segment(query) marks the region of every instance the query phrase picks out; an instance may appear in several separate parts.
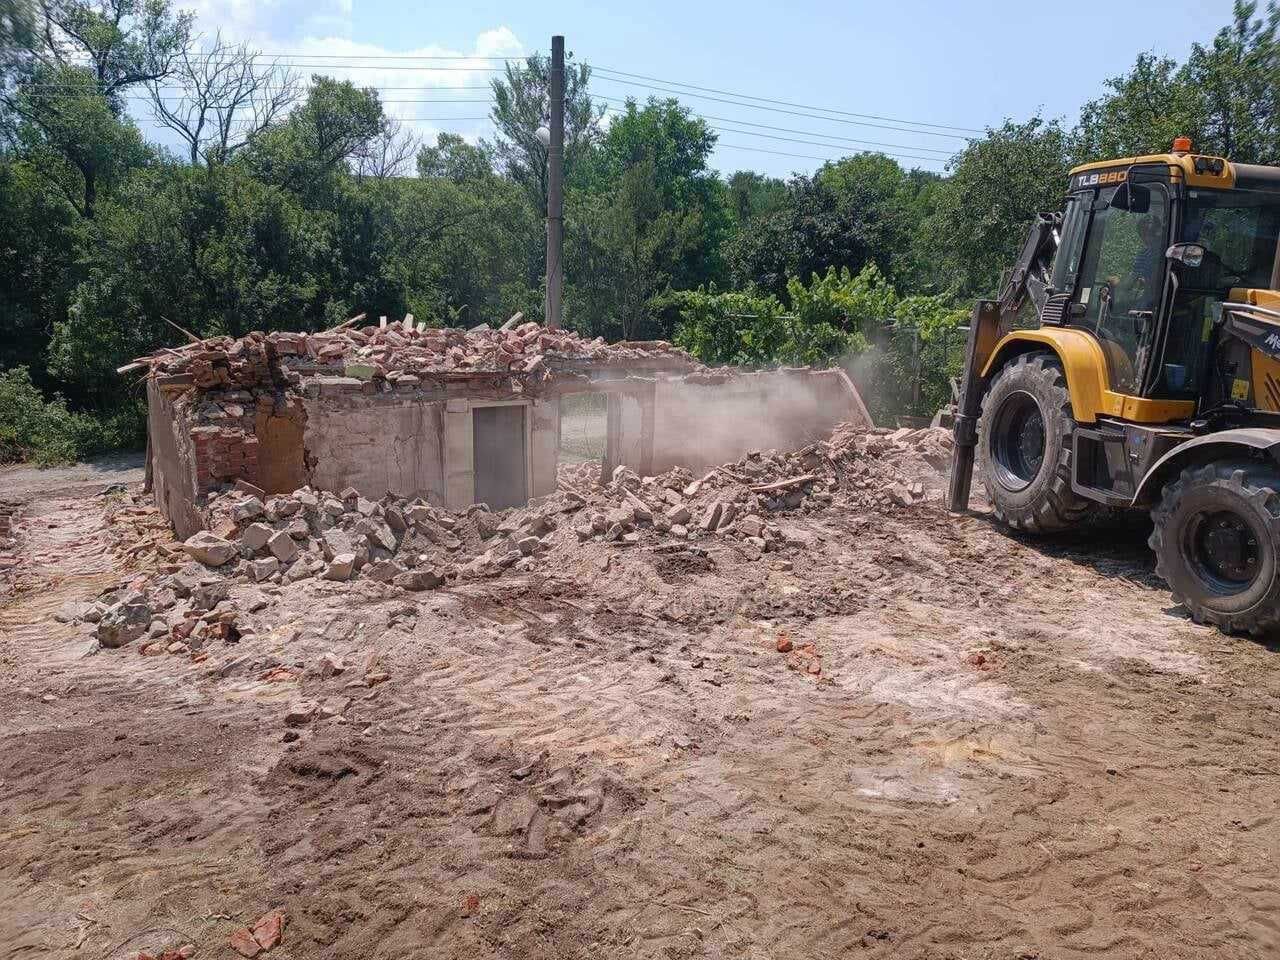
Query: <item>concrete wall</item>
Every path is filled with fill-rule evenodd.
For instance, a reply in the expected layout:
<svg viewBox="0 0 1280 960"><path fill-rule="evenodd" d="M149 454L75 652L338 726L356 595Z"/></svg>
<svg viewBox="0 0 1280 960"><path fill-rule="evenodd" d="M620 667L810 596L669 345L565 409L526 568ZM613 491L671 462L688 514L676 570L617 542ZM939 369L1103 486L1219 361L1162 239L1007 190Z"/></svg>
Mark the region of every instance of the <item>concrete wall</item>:
<svg viewBox="0 0 1280 960"><path fill-rule="evenodd" d="M183 538L203 527L202 495L240 478L263 486L268 493L287 492L306 483L335 493L352 486L367 498L419 496L457 511L475 503L474 409L487 406L518 405L525 409L525 488L533 498L554 492L560 433L560 392L514 398L482 383L466 396L445 398L443 389L424 394L411 387L392 392L352 378L322 377L307 383L305 397L227 392L211 404L197 392L174 399L152 380L149 384L149 426L157 504ZM792 449L825 436L839 421L872 422L844 371L783 370L748 374L707 374L686 378L578 378L563 391L608 393L607 468L623 463L645 476L680 465L696 470L737 459L752 450ZM193 423L185 406L194 399L202 403L202 423Z"/></svg>
<svg viewBox="0 0 1280 960"><path fill-rule="evenodd" d="M170 523L179 538L186 539L204 527L205 520L197 505L196 473L194 453L184 406L169 397L151 379L148 383L148 440L152 469L153 494L158 508Z"/></svg>
<svg viewBox="0 0 1280 960"><path fill-rule="evenodd" d="M535 497L547 495L555 491L557 484L557 455L560 439L560 409L558 396L538 398L532 401L528 414L530 425L529 445L531 488L531 496Z"/></svg>
<svg viewBox="0 0 1280 960"><path fill-rule="evenodd" d="M393 397L386 400L357 396L303 400L307 416L302 438L313 487L338 492L350 486L372 500L391 492L399 496L421 496L436 504L446 503L444 431L445 402Z"/></svg>
<svg viewBox="0 0 1280 960"><path fill-rule="evenodd" d="M660 380L656 383L651 472L660 472L679 464L695 470L733 461L754 450L790 450L826 436L838 422L847 421L871 426L871 420L848 376L839 369L826 371L779 370L737 375L716 383L703 382L704 378ZM624 440L622 450L631 449Z"/></svg>

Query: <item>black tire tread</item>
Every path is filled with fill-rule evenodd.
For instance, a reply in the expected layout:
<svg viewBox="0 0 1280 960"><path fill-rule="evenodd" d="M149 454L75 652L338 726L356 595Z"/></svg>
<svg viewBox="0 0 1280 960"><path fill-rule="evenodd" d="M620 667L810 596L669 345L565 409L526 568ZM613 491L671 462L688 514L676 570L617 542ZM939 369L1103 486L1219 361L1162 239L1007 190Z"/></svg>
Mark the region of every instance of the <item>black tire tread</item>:
<svg viewBox="0 0 1280 960"><path fill-rule="evenodd" d="M988 403L991 389L983 396L979 421L979 446L984 487L996 518L1009 527L1035 533L1052 533L1080 527L1094 520L1102 511L1096 502L1075 495L1071 485L1071 440L1075 425L1064 372L1056 356L1046 352L1034 352L1019 355L1001 370L997 378L1022 367L1043 381L1057 404L1057 414L1067 426L1062 430L1063 448L1055 471L1041 498L1024 508L1003 502L997 482L991 477L986 453L985 434L988 423Z"/></svg>
<svg viewBox="0 0 1280 960"><path fill-rule="evenodd" d="M1280 625L1280 576L1276 577L1264 599L1245 613L1231 613L1215 610L1193 597L1184 596L1174 589L1165 542L1169 522L1181 497L1192 487L1203 485L1224 487L1260 506L1271 518L1270 526L1273 542L1280 544L1280 476L1266 466L1240 461L1227 461L1195 465L1182 469L1179 478L1165 486L1160 500L1150 513L1154 526L1147 543L1156 556L1156 572L1170 587L1173 600L1185 607L1197 623L1212 625L1228 633L1239 631L1260 635L1274 633Z"/></svg>

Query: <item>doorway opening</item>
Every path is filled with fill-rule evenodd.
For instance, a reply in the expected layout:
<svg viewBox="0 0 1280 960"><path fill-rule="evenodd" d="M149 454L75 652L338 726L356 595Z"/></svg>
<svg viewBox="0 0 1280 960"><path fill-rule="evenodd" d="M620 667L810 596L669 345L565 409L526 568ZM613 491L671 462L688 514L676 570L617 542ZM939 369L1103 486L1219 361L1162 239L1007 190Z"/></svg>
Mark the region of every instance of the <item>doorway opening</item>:
<svg viewBox="0 0 1280 960"><path fill-rule="evenodd" d="M528 461L526 445L526 411L523 405L476 406L472 408L475 493L475 502L487 504L493 511L523 505L528 502Z"/></svg>
<svg viewBox="0 0 1280 960"><path fill-rule="evenodd" d="M576 479L603 483L609 478L604 475L608 453L609 414L608 396L602 393L575 393L562 395L560 399L560 430L557 454L557 468L566 467ZM590 471L591 477L587 477L583 471Z"/></svg>

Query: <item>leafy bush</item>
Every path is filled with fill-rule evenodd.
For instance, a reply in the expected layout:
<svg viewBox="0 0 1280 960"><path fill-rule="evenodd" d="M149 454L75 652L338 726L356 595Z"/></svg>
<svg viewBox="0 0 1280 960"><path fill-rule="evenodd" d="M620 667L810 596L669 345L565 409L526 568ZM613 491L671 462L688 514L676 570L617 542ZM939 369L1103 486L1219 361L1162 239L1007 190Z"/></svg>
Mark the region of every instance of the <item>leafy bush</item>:
<svg viewBox="0 0 1280 960"><path fill-rule="evenodd" d="M787 304L773 296L739 292L720 293L713 287L668 295L681 314L674 341L705 362L715 364L843 365L852 373L876 422L886 423L903 414L927 416L950 399L949 378L959 373L965 338L956 328L965 322L967 311L954 309L942 296L913 296L902 298L873 263L854 274L844 267L813 275L807 285L793 277L787 283Z"/></svg>
<svg viewBox="0 0 1280 960"><path fill-rule="evenodd" d="M32 382L28 368L18 367L0 373L0 462L31 461L42 466L71 462L109 450L140 445L143 435L142 405L137 401L124 402L115 410L96 415L71 411L59 395L47 400Z"/></svg>
<svg viewBox="0 0 1280 960"><path fill-rule="evenodd" d="M772 295L762 296L741 292L720 292L712 285L693 291L679 291L668 294L667 299L676 309L681 318L674 335L674 342L707 364L760 364L770 362L775 358L783 338L781 326L782 304Z"/></svg>
<svg viewBox="0 0 1280 960"><path fill-rule="evenodd" d="M810 365L825 365L863 353L868 347L867 331L876 319L890 314L898 296L876 266L870 264L854 276L847 268L829 268L824 275L814 274L807 286L795 277L787 281L787 306L771 295L738 292L718 293L714 287L670 295L679 304L681 320L674 341L707 363Z"/></svg>

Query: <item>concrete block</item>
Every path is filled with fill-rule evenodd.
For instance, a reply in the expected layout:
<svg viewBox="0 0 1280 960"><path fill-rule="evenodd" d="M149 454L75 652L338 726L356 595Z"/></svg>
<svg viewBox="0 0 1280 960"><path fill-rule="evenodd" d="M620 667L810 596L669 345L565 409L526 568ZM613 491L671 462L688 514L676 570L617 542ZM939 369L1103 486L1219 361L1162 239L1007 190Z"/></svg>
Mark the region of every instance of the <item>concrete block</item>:
<svg viewBox="0 0 1280 960"><path fill-rule="evenodd" d="M324 579L336 581L342 581L349 580L355 571L355 554L347 552L334 555L324 573Z"/></svg>
<svg viewBox="0 0 1280 960"><path fill-rule="evenodd" d="M273 556L283 564L289 564L299 553L299 547L291 535L286 531L278 531L269 538L267 546Z"/></svg>
<svg viewBox="0 0 1280 960"><path fill-rule="evenodd" d="M240 543L254 553L263 550L274 533L273 529L265 523L254 523L244 529L240 536Z"/></svg>

